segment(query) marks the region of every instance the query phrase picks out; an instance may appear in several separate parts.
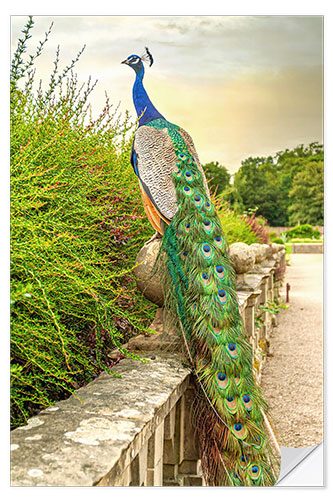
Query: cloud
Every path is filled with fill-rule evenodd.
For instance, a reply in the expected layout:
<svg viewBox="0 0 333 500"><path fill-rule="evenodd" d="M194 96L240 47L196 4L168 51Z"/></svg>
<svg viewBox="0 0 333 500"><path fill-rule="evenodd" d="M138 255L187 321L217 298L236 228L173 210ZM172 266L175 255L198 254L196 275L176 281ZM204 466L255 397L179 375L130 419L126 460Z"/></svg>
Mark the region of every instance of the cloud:
<svg viewBox="0 0 333 500"><path fill-rule="evenodd" d="M154 65L146 71L145 84L151 99L167 118L187 129L194 139L203 162L218 160L234 171L245 157L273 154L278 150L322 139L322 108L323 20L321 16L70 16L36 16L33 37L29 42L29 46L35 47L53 19L54 25L50 39L42 55L37 62L38 75L46 81L52 69L56 46L61 45L61 66L68 64L84 44L88 45L76 69L80 80L86 80L90 74L93 79L98 78L99 83L91 97L94 108L100 110L104 102L104 91L107 90L113 103L122 102L122 109L134 110L130 94L135 74L119 63L130 54L140 53L147 44L154 57ZM15 15L12 19L13 42L28 19Z"/></svg>

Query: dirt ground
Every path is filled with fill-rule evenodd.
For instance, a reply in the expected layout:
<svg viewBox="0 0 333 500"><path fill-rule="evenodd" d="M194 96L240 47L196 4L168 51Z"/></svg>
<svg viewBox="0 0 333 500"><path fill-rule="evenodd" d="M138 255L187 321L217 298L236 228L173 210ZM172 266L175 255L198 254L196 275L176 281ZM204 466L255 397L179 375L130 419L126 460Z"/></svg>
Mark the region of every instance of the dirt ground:
<svg viewBox="0 0 333 500"><path fill-rule="evenodd" d="M280 297L285 300L286 283L291 284L289 310L282 310L278 315L278 327L274 328L270 339L273 356L266 359L262 380L263 395L270 406L270 415L281 446L294 447L307 447L321 442L323 438L323 287L323 254L291 254L290 259Z"/></svg>

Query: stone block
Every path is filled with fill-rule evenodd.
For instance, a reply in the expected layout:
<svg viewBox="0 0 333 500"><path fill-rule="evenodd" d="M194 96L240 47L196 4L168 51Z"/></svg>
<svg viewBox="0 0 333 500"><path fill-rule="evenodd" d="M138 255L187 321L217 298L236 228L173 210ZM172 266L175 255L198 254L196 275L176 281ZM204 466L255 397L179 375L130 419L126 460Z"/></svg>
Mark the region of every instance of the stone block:
<svg viewBox="0 0 333 500"><path fill-rule="evenodd" d="M192 417L191 410L194 398L194 387L189 386L183 395L180 402L181 407L180 424L180 459L179 463L181 463L185 460L196 461L200 458L199 455L198 443L196 439L192 438L195 436L195 429L192 422Z"/></svg>
<svg viewBox="0 0 333 500"><path fill-rule="evenodd" d="M292 253L323 253L323 244L321 243L293 243L292 246Z"/></svg>
<svg viewBox="0 0 333 500"><path fill-rule="evenodd" d="M229 250L229 257L231 261L236 273L242 275L246 273L251 269L252 269L255 263L255 258L254 253L250 247L250 246L244 243L238 242L230 245Z"/></svg>
<svg viewBox="0 0 333 500"><path fill-rule="evenodd" d="M196 460L183 460L179 466L179 473L182 474L188 474L197 475L198 473L198 459L194 459Z"/></svg>
<svg viewBox="0 0 333 500"><path fill-rule="evenodd" d="M250 245L250 247L254 253L255 259L255 264L259 264L265 260L266 256L267 250L263 244L258 243L254 243Z"/></svg>
<svg viewBox="0 0 333 500"><path fill-rule="evenodd" d="M187 475L183 477L183 486L194 486L198 487L199 486L203 486L203 478L199 476L193 475Z"/></svg>
<svg viewBox="0 0 333 500"><path fill-rule="evenodd" d="M157 305L162 306L164 301L161 283L162 282L163 270L161 267L155 272L154 267L160 248L161 243L161 239L155 239L144 246L139 252L136 259L136 267L134 271L137 286L146 298Z"/></svg>
<svg viewBox="0 0 333 500"><path fill-rule="evenodd" d="M165 438L164 440L163 457L163 463L171 465L178 465L180 461L180 420L181 408L180 401L178 401L175 408L175 413L174 432L169 439Z"/></svg>

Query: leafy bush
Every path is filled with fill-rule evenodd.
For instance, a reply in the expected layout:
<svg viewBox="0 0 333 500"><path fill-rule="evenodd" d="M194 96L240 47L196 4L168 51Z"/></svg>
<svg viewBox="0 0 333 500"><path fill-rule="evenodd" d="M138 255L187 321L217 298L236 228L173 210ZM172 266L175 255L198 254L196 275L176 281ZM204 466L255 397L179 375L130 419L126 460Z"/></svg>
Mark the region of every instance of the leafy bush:
<svg viewBox="0 0 333 500"><path fill-rule="evenodd" d="M284 240L281 238L273 238L271 241L274 243L281 244L285 244Z"/></svg>
<svg viewBox="0 0 333 500"><path fill-rule="evenodd" d="M69 396L77 388L91 380L103 370L113 368L107 353L113 346L118 346L134 333L144 330L153 316L156 307L147 302L136 290L132 272L135 254L153 232L143 212L136 180L129 162L131 140L127 136L131 126L127 116L122 119L107 101L102 113L94 120L89 117L87 99L94 86L89 81L80 90L72 68L80 55L60 75L58 69L59 57L58 52L48 90L34 92L34 61L41 53L48 34L35 53L24 63L23 56L33 23L30 17L13 58L11 73L11 367L12 426L19 425L41 408L53 404L55 400Z"/></svg>
<svg viewBox="0 0 333 500"><path fill-rule="evenodd" d="M252 216L246 216L246 220L247 224L251 227L253 233L257 235L258 241L258 242L267 244L269 241L269 234L267 226L267 222L264 218L260 216L258 217L254 214L250 215Z"/></svg>
<svg viewBox="0 0 333 500"><path fill-rule="evenodd" d="M240 215L231 209L229 203L220 196L211 198L215 206L221 221L222 227L228 243L230 245L235 242L243 242L249 244L263 242L260 235L254 228L254 224L252 222L251 217Z"/></svg>
<svg viewBox="0 0 333 500"><path fill-rule="evenodd" d="M302 224L304 225L298 225L295 227L289 230L284 232L283 234L287 240L288 241L295 238L301 238L320 239L321 235L317 227L314 231L311 225L307 224Z"/></svg>

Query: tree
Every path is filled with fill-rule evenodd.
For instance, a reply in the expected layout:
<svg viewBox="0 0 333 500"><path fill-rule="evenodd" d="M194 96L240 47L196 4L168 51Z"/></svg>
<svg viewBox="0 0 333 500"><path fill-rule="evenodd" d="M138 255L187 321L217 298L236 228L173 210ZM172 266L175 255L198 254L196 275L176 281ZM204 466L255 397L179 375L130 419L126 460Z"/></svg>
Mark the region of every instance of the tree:
<svg viewBox="0 0 333 500"><path fill-rule="evenodd" d="M302 224L323 225L324 209L324 171L323 162L318 162L312 161L306 164L305 168L296 174L293 180L292 188L289 194L291 202L289 209L290 216L289 221L290 225Z"/></svg>
<svg viewBox="0 0 333 500"><path fill-rule="evenodd" d="M263 216L271 226L284 226L289 224L290 220L294 220L293 213L299 208L289 208L296 202L290 194L294 186L294 179L298 174L307 170L309 164L322 165L324 153L322 145L315 142L305 146L301 144L292 150L281 151L272 157L250 157L243 161L241 167L235 175L233 187L236 192L231 193L226 190L225 194L230 201L237 200L237 206L242 206L245 211L258 207L257 214ZM321 201L316 197L317 208L308 213L307 219L311 225L317 224L323 217L319 215ZM307 193L306 198L311 197L311 193ZM308 183L306 189L311 189ZM313 216L314 220L308 218Z"/></svg>
<svg viewBox="0 0 333 500"><path fill-rule="evenodd" d="M272 157L265 158L259 157L254 158L250 157L242 162L242 166L235 175L234 184L241 198L245 210L253 209L257 206L257 215L261 215L267 220L270 225L283 225L286 218L281 206L281 201L279 195L279 190L276 184L276 166L274 165Z"/></svg>
<svg viewBox="0 0 333 500"><path fill-rule="evenodd" d="M203 166L211 192L216 192L217 195L221 194L225 188L230 187L230 182L231 176L226 167L222 166L217 162L211 162L204 165Z"/></svg>

